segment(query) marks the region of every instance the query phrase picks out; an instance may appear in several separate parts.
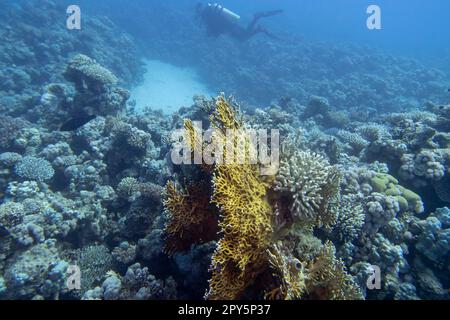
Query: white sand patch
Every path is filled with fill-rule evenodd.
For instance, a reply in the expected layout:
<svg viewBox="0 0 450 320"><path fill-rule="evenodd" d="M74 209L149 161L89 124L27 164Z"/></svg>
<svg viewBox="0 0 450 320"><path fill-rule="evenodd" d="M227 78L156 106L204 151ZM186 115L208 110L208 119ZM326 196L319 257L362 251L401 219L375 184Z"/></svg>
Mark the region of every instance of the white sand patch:
<svg viewBox="0 0 450 320"><path fill-rule="evenodd" d="M131 100L136 100L136 110L139 111L147 107L155 110L160 109L166 114L170 114L178 110L182 107L192 105L193 101L192 99L194 95L198 95L213 96L214 94L208 89L206 85L201 82L195 70L188 68L179 68L173 65L157 60L148 60L145 62L147 71L144 77L144 82L139 86L133 89L131 93Z"/></svg>

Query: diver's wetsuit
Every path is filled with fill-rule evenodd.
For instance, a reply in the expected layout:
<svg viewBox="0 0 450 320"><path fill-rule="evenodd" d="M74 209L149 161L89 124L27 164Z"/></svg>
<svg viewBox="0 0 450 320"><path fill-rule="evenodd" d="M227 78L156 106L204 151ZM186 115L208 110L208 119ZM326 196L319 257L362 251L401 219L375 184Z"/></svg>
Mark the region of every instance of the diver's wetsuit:
<svg viewBox="0 0 450 320"><path fill-rule="evenodd" d="M229 34L235 38L242 41L248 40L258 33L262 33L272 38L277 38L264 28L258 24L259 20L263 18L273 16L282 13L282 10L277 10L259 13L255 14L253 19L246 28L240 25L240 24L225 17L222 12L222 8L217 6L208 6L200 8L199 12L200 16L207 28L208 35L211 36L216 37L222 34Z"/></svg>

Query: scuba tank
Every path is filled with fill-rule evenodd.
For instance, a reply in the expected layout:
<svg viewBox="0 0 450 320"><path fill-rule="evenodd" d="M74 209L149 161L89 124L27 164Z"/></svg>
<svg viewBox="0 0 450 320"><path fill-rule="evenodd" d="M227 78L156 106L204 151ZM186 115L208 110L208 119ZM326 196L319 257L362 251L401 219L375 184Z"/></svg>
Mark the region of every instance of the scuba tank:
<svg viewBox="0 0 450 320"><path fill-rule="evenodd" d="M237 22L239 21L241 17L237 14L226 8L216 3L213 4L209 3L208 6L221 15L231 22Z"/></svg>

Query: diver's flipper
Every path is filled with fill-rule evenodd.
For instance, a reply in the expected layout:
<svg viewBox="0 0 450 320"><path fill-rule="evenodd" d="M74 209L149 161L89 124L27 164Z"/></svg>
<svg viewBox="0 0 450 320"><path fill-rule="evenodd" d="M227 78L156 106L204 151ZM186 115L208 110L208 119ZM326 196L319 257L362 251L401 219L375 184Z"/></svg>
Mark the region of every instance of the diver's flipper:
<svg viewBox="0 0 450 320"><path fill-rule="evenodd" d="M281 10L275 10L263 12L257 13L255 14L255 18L263 18L270 17L281 14L285 11Z"/></svg>

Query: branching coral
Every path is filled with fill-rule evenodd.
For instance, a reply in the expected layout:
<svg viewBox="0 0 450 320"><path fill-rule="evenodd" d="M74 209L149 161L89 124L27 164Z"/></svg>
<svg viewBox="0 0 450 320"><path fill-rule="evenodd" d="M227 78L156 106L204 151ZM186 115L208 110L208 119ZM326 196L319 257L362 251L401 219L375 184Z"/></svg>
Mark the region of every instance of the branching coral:
<svg viewBox="0 0 450 320"><path fill-rule="evenodd" d="M340 176L336 168L329 165L327 161L319 155L312 153L300 151L293 151L295 152L285 154L285 159L281 161L281 166L274 185L274 190L280 192L287 194L291 200L290 209L296 220L309 221L317 225L331 226L335 221L336 216L333 207L333 202L338 197Z"/></svg>
<svg viewBox="0 0 450 320"><path fill-rule="evenodd" d="M90 289L92 285L99 281L106 273L106 272L110 270L112 266L113 259L107 247L103 245L92 245L84 248L76 252L77 265L79 265L82 273L81 284L81 288L83 292L84 292Z"/></svg>
<svg viewBox="0 0 450 320"><path fill-rule="evenodd" d="M159 199L163 192L163 188L160 186L153 183L145 182L139 182L136 178L130 177L126 177L118 184L117 189L117 194L122 198L127 199L131 202L140 197L148 199L152 199L159 200Z"/></svg>
<svg viewBox="0 0 450 320"><path fill-rule="evenodd" d="M23 158L17 165L16 163L15 170L16 174L23 178L28 179L39 181L43 181L48 180L52 178L55 172L51 165L47 160L30 156Z"/></svg>

